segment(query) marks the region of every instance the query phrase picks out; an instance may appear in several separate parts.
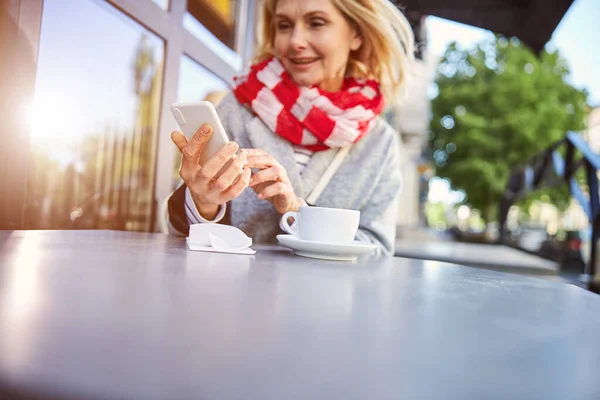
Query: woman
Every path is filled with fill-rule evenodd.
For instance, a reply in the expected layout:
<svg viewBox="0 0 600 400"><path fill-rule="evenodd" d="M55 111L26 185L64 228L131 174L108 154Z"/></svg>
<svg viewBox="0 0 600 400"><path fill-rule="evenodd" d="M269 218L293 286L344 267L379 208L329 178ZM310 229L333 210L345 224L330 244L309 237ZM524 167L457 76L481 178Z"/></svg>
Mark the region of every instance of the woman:
<svg viewBox="0 0 600 400"><path fill-rule="evenodd" d="M248 75L237 79L232 93L219 104L218 113L232 142L204 165L198 165L198 157L213 129L205 124L188 142L181 132L173 132L171 138L182 153L180 173L184 183L169 199L169 223L179 232L187 234L191 223L224 222L240 228L257 243L274 241L280 230L279 220L286 211L295 211L302 206L336 156L340 160L340 149L349 149L341 164L318 197L309 205L361 210L361 219L357 239L377 244L380 253L393 254L395 237L396 203L401 184L398 139L393 129L377 116L383 110L384 98L393 100L413 59L413 35L408 20L387 0L264 0L262 36L257 57ZM219 175L221 168L233 158L231 165Z"/></svg>

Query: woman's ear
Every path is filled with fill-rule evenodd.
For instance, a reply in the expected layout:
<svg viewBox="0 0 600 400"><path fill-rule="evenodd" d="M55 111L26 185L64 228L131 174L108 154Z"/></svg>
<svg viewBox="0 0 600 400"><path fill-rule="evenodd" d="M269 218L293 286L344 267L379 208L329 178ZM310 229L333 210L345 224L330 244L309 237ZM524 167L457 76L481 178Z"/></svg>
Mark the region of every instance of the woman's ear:
<svg viewBox="0 0 600 400"><path fill-rule="evenodd" d="M362 46L363 40L362 35L359 31L355 31L353 37L351 41L350 46L351 51L356 51Z"/></svg>

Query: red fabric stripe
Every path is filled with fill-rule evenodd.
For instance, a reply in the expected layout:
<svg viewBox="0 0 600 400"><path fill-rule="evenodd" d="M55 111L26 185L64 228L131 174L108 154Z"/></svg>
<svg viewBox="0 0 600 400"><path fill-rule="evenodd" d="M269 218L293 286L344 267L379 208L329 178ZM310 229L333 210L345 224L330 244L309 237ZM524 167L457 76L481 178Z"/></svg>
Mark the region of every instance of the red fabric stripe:
<svg viewBox="0 0 600 400"><path fill-rule="evenodd" d="M275 133L287 140L291 142L296 144L300 144L302 140L303 130L302 125L298 123L297 119L287 110L284 108L279 114L277 120L277 128Z"/></svg>
<svg viewBox="0 0 600 400"><path fill-rule="evenodd" d="M263 84L257 79L256 74L249 76L247 80L244 84L238 86L234 89L234 93L236 97L241 104L246 104L251 105L252 101L256 98L263 86Z"/></svg>
<svg viewBox="0 0 600 400"><path fill-rule="evenodd" d="M335 127L336 122L330 118L324 111L313 106L304 120L303 125L314 135L323 143L330 135Z"/></svg>
<svg viewBox="0 0 600 400"><path fill-rule="evenodd" d="M300 89L289 79L284 79L277 85L273 88L273 92L285 109L289 110L293 107L297 100L300 95Z"/></svg>
<svg viewBox="0 0 600 400"><path fill-rule="evenodd" d="M321 145L310 145L302 146L305 148L311 151L315 152L328 150L329 148L329 147L323 144L319 144Z"/></svg>

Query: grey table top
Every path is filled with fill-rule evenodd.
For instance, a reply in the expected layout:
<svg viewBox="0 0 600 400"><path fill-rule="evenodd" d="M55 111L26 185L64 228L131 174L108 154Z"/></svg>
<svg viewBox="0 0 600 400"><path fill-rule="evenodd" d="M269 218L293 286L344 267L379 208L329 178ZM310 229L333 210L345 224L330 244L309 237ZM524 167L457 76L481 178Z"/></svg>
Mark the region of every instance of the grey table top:
<svg viewBox="0 0 600 400"><path fill-rule="evenodd" d="M476 266L482 268L495 269L507 272L547 275L556 275L559 269L558 263L503 245L482 244L441 241L428 241L422 242L409 239L401 239L396 242L396 256L433 260Z"/></svg>
<svg viewBox="0 0 600 400"><path fill-rule="evenodd" d="M0 231L0 395L53 399L569 399L600 399L600 297L571 285L438 262L395 258L366 257L353 264L299 258L280 247L256 247L256 256L187 252L183 239L154 234L101 231Z"/></svg>

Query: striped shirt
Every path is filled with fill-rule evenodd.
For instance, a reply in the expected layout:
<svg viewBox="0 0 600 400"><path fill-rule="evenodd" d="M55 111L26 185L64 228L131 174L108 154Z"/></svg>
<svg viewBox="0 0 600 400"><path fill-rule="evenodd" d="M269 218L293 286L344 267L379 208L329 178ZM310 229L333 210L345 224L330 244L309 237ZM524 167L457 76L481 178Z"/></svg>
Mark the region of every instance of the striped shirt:
<svg viewBox="0 0 600 400"><path fill-rule="evenodd" d="M207 223L208 222L216 223L221 221L225 215L226 211L226 204L220 205L217 215L212 221L207 220L201 216L196 207L188 188L186 188L185 203L185 208L187 217L189 224ZM299 146L293 145L294 157L299 171L301 175L311 159L314 152Z"/></svg>
<svg viewBox="0 0 600 400"><path fill-rule="evenodd" d="M300 173L302 176L302 173L308 164L311 159L314 152L300 146L294 145L293 147L294 153L294 157Z"/></svg>

